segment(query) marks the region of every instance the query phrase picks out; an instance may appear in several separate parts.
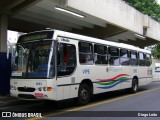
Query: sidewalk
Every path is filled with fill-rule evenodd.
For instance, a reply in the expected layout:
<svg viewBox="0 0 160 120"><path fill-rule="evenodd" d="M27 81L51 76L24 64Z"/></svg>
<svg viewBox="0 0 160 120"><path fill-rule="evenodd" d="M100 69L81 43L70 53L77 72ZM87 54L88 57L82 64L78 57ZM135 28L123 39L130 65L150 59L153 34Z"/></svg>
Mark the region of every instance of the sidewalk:
<svg viewBox="0 0 160 120"><path fill-rule="evenodd" d="M19 99L14 97L9 96L11 95L1 96L0 94L0 108L7 106L9 106L13 105L19 101Z"/></svg>

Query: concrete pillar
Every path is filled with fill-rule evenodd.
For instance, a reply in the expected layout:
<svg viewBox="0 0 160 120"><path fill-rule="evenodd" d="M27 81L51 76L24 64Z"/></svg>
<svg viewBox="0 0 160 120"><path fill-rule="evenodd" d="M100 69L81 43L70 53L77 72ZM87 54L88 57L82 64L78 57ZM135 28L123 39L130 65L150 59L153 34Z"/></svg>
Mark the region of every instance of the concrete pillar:
<svg viewBox="0 0 160 120"><path fill-rule="evenodd" d="M11 60L10 56L8 59L7 56L7 34L8 20L8 16L6 15L1 15L0 13L0 95L5 95L9 94L10 87L10 83L11 67Z"/></svg>
<svg viewBox="0 0 160 120"><path fill-rule="evenodd" d="M7 52L7 35L8 21L8 16L6 15L0 15L0 52Z"/></svg>

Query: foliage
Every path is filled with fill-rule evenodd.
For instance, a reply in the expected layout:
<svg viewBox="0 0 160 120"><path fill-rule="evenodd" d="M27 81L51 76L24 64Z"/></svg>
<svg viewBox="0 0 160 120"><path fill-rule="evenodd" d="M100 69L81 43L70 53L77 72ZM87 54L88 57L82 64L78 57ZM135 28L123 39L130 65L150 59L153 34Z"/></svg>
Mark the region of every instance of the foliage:
<svg viewBox="0 0 160 120"><path fill-rule="evenodd" d="M123 0L125 1L132 6L144 14L146 14L150 16L152 18L159 22L160 22L160 4L157 3L156 0ZM159 44L150 46L150 47L147 48L150 50L151 50L152 54L153 57L157 59L160 59L160 42Z"/></svg>
<svg viewBox="0 0 160 120"><path fill-rule="evenodd" d="M148 14L150 16L154 19L160 22L160 5L155 1L157 0L124 0L127 2L138 10L144 14Z"/></svg>
<svg viewBox="0 0 160 120"><path fill-rule="evenodd" d="M156 59L160 59L160 43L156 45L152 48L152 56Z"/></svg>

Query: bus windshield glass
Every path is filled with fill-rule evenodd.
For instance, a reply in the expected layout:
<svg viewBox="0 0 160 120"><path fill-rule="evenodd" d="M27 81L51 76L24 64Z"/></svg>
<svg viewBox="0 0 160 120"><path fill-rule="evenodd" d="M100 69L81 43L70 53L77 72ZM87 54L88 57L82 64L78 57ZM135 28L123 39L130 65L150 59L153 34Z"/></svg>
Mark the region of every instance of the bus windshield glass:
<svg viewBox="0 0 160 120"><path fill-rule="evenodd" d="M54 66L54 57L53 59L54 53L54 49L53 51L54 45L54 41L50 40L38 40L40 41L22 43L18 43L17 46L17 50L15 54L15 60L12 65L12 77L17 78L22 78L26 79L28 78L32 79L41 78L53 78L55 73Z"/></svg>

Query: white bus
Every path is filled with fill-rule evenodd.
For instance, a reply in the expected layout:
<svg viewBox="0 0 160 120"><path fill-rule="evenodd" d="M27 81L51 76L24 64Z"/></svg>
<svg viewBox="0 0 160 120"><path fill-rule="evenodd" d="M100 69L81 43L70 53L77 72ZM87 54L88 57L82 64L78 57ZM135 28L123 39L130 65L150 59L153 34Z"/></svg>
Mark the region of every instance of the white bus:
<svg viewBox="0 0 160 120"><path fill-rule="evenodd" d="M152 80L151 56L151 52L140 48L125 44L112 42L108 41L85 36L75 34L67 32L56 30L46 30L44 31L33 32L19 37L17 45L17 49L15 62L12 66L12 77L10 83L10 92L12 96L18 97L22 99L28 99L32 100L36 99L43 100L54 100L56 101L73 98L77 99L78 103L81 105L87 104L93 94L96 94L111 91L125 89L133 93L137 92L138 87L144 85L149 84Z"/></svg>

